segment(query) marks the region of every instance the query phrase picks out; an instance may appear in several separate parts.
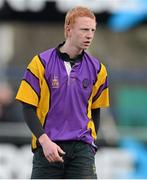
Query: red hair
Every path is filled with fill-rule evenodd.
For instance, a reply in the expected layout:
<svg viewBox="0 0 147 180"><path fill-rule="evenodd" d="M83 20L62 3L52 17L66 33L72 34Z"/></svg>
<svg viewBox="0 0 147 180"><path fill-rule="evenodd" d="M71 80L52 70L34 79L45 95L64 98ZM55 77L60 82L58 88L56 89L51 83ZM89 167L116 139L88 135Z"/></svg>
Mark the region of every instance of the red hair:
<svg viewBox="0 0 147 180"><path fill-rule="evenodd" d="M76 18L81 17L88 17L95 20L96 22L96 18L93 12L89 9L85 7L79 6L77 7L72 9L68 11L65 17L65 22L64 26L65 32L65 37L67 37L66 27L70 25L71 27L75 22Z"/></svg>

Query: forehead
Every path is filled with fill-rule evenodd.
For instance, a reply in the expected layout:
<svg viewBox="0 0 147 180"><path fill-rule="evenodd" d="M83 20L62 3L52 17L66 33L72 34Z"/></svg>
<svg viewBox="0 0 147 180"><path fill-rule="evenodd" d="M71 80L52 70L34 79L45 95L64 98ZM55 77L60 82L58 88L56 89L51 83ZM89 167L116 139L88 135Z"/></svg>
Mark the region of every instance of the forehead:
<svg viewBox="0 0 147 180"><path fill-rule="evenodd" d="M90 27L88 26L96 27L96 24L95 19L93 19L89 17L77 17L75 20L75 21L74 25L77 26L75 25L81 26L85 26Z"/></svg>

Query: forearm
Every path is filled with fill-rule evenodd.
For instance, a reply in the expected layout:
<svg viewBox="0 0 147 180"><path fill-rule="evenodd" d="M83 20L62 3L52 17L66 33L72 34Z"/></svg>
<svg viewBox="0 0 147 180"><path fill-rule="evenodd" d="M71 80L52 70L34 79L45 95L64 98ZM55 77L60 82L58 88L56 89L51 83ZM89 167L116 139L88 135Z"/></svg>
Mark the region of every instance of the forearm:
<svg viewBox="0 0 147 180"><path fill-rule="evenodd" d="M23 111L25 120L28 126L34 135L35 135L43 149L44 154L47 159L49 162L53 162L58 161L63 162L63 158L59 156L61 155L59 154L63 154L64 155L65 153L58 145L53 142L52 141L47 135L44 130L36 114L36 109L35 107L25 103L23 103Z"/></svg>
<svg viewBox="0 0 147 180"><path fill-rule="evenodd" d="M25 121L32 133L34 134L37 139L45 133L45 132L36 114L36 107L30 105L25 103L23 103L23 112Z"/></svg>
<svg viewBox="0 0 147 180"><path fill-rule="evenodd" d="M100 125L100 108L96 109L92 109L92 118L94 122L96 132L96 134L98 130Z"/></svg>

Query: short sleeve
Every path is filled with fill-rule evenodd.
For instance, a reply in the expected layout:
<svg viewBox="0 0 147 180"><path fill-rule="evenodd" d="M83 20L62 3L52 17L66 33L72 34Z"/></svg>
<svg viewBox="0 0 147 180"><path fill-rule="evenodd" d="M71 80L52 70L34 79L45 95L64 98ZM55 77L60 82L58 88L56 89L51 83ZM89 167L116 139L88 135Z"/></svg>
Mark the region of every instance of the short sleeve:
<svg viewBox="0 0 147 180"><path fill-rule="evenodd" d="M30 104L37 107L39 102L40 97L40 93L41 77L41 66L39 65L40 61L38 56L36 55L32 60L28 66L25 72L22 80L20 85L16 96L16 100Z"/></svg>
<svg viewBox="0 0 147 180"><path fill-rule="evenodd" d="M109 93L108 84L107 71L104 65L101 63L100 69L97 75L97 78L95 83L93 87L93 90L92 95L93 93L92 102L92 109L94 109L104 107L108 107L109 105Z"/></svg>

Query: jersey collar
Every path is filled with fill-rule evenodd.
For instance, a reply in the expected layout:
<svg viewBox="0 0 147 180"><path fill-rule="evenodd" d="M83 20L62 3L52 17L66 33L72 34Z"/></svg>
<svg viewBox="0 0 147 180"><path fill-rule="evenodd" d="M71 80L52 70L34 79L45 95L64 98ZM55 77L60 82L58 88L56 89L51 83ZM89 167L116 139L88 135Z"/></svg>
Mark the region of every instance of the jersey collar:
<svg viewBox="0 0 147 180"><path fill-rule="evenodd" d="M82 61L84 53L84 49L81 54L80 54L76 57L74 58L70 58L68 54L67 53L63 53L60 51L60 47L64 45L63 44L66 42L64 40L64 42L58 45L56 49L57 53L62 60L67 62L71 62L69 63L74 64L78 62Z"/></svg>

